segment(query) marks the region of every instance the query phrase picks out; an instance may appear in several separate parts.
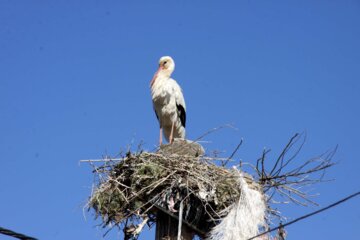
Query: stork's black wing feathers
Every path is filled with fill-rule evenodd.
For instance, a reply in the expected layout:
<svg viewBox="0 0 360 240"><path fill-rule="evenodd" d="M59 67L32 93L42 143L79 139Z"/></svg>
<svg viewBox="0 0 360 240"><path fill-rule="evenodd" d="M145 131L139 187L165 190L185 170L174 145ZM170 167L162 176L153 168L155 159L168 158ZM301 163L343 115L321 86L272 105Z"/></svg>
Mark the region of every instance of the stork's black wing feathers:
<svg viewBox="0 0 360 240"><path fill-rule="evenodd" d="M158 121L160 125L160 120L158 115L154 107L153 108L153 109L155 113L156 117L158 120Z"/></svg>
<svg viewBox="0 0 360 240"><path fill-rule="evenodd" d="M186 122L186 112L184 108L181 104L176 104L180 120L183 127L185 128Z"/></svg>

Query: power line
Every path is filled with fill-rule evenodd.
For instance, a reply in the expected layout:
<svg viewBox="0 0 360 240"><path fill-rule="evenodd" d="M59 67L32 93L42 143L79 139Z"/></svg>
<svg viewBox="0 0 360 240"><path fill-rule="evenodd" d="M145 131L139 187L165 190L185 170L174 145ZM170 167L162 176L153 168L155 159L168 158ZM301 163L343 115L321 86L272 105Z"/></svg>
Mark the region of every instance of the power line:
<svg viewBox="0 0 360 240"><path fill-rule="evenodd" d="M21 240L38 240L35 238L31 237L18 233L15 232L11 230L0 227L0 234L8 235L9 236L20 239Z"/></svg>
<svg viewBox="0 0 360 240"><path fill-rule="evenodd" d="M360 195L360 191L338 201L323 208L313 212L300 217L289 222L285 224L280 224L280 226L270 229L257 235L253 237L248 239L249 240L251 240L263 235L287 226L304 219L319 213L329 209L336 206L357 196Z"/></svg>

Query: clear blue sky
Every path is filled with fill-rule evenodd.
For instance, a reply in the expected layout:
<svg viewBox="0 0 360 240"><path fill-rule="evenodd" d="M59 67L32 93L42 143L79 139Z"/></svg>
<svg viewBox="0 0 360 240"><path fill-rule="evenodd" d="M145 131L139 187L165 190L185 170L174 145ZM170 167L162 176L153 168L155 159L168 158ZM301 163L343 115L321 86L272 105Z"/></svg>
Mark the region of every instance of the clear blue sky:
<svg viewBox="0 0 360 240"><path fill-rule="evenodd" d="M241 137L245 142L236 157L253 163L264 147L274 149L270 156L275 157L290 137L296 132L307 131L307 141L299 161L316 155L339 144L339 149L335 157L340 163L328 172L328 177L337 180L314 187L313 192L319 192L318 202L323 206L359 189L360 81L360 1L124 1L25 1L1 0L0 5L0 183L0 225L42 239L102 239L103 230L97 227L92 215L87 213L83 216L82 207L90 194L93 178L90 167L86 164L79 165L79 159L100 158L105 154L115 155L132 142L145 141L145 148L151 150L158 143L158 125L152 109L149 84L161 56L170 55L175 59L176 69L173 76L183 88L188 109L187 128L188 138L195 139L210 128L232 122L238 131L226 129L207 137L206 150L224 150L229 155ZM360 199L355 199L327 212L288 227L289 239L344 239L357 237L360 224ZM291 219L317 209L288 207L283 212ZM152 239L154 232L146 232L139 239ZM105 239L117 239L118 233L114 230Z"/></svg>

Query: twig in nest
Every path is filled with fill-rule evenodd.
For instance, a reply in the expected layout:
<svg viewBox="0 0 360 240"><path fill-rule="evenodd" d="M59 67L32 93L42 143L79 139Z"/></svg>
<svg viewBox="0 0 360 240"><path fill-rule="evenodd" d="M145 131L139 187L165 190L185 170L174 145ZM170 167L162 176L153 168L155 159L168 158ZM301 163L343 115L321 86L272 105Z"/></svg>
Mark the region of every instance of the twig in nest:
<svg viewBox="0 0 360 240"><path fill-rule="evenodd" d="M236 147L232 153L226 160L222 162L222 165L223 167L227 165L227 164L234 156L242 144L243 143L243 139L241 139L239 143Z"/></svg>
<svg viewBox="0 0 360 240"><path fill-rule="evenodd" d="M143 221L135 227L133 225L130 227L128 227L125 231L127 232L124 234L128 235L132 235L130 236L134 237L140 234L142 230L149 220L149 217L147 216L146 215L143 219Z"/></svg>
<svg viewBox="0 0 360 240"><path fill-rule="evenodd" d="M199 137L194 140L193 142L197 142L202 139L206 136L214 132L224 128L229 128L236 129L235 127L230 124L226 124L219 127L216 127L206 132Z"/></svg>

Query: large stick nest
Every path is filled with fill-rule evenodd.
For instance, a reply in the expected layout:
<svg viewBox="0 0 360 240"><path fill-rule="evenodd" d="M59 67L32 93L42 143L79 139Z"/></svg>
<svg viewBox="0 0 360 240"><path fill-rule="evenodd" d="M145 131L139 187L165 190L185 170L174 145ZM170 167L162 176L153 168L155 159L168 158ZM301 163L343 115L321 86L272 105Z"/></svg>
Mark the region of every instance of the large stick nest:
<svg viewBox="0 0 360 240"><path fill-rule="evenodd" d="M98 179L97 186L90 198L88 204L89 209L93 209L97 217L101 215L103 225L116 224L124 223L126 229L141 218L145 220L135 230L129 231L130 235L137 235L146 222L155 222L157 210L165 211L169 216L182 218L185 224L191 227L198 235L203 236L227 214L227 209L240 198L239 173L237 169L230 169L225 167L241 145L241 141L229 158L223 159L202 156L204 152L201 145L184 140L171 145L162 146L157 153L142 152L133 154L129 152L120 159L110 159L100 160L101 166L94 166L94 172ZM271 223L273 217L283 219L275 204L292 202L304 206L317 203L310 199L314 197L307 192L306 187L322 182L326 170L333 165L332 158L336 152L335 148L315 157L298 162L294 161L305 143L305 136L296 133L289 141L276 159L268 161L268 167L265 161L270 150L264 150L261 156L256 162L256 166L249 165L253 171L254 180L249 174L243 174L249 187L262 193L267 201L269 218L267 222ZM178 216L179 208L181 201L183 208L183 216ZM92 164L99 160L84 160ZM214 164L215 160L220 160L221 166Z"/></svg>
<svg viewBox="0 0 360 240"><path fill-rule="evenodd" d="M95 170L101 177L105 172L105 178L100 178L99 185L90 198L89 207L94 209L97 215L102 217L104 225L111 223L118 224L132 217L150 213L156 214L156 206L161 207L177 215L181 200L184 204L184 221L206 233L221 216L221 212L239 199L239 174L238 170L221 167L212 163L210 158L199 156L195 157L187 155L142 152L138 154L128 154L117 162L110 161ZM254 182L250 175L246 175L246 180L250 187L261 191L259 185Z"/></svg>

